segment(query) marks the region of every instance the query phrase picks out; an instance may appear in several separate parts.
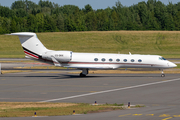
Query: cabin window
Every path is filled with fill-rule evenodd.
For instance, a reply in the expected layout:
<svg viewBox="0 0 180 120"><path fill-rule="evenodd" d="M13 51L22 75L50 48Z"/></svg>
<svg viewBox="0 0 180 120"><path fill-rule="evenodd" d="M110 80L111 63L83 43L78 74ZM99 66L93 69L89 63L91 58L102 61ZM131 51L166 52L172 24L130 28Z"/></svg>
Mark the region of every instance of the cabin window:
<svg viewBox="0 0 180 120"><path fill-rule="evenodd" d="M109 59L110 62L114 61L112 60L114 59Z"/></svg>
<svg viewBox="0 0 180 120"><path fill-rule="evenodd" d="M125 62L127 62L127 59L122 60Z"/></svg>
<svg viewBox="0 0 180 120"><path fill-rule="evenodd" d="M136 60L132 59L131 58L131 62L134 62Z"/></svg>
<svg viewBox="0 0 180 120"><path fill-rule="evenodd" d="M98 61L98 58L95 58L94 61Z"/></svg>
<svg viewBox="0 0 180 120"><path fill-rule="evenodd" d="M120 59L116 59L117 62L120 62Z"/></svg>
<svg viewBox="0 0 180 120"><path fill-rule="evenodd" d="M101 59L103 62L107 60L104 58Z"/></svg>
<svg viewBox="0 0 180 120"><path fill-rule="evenodd" d="M142 62L141 58L140 60L139 58L138 62Z"/></svg>

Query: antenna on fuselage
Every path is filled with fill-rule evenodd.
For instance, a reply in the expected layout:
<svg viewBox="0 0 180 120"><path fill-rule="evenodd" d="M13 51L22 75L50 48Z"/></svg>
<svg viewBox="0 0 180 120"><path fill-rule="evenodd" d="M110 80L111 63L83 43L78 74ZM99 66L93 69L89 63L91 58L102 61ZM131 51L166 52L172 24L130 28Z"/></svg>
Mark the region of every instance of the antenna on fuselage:
<svg viewBox="0 0 180 120"><path fill-rule="evenodd" d="M129 55L131 55L131 52L129 52Z"/></svg>

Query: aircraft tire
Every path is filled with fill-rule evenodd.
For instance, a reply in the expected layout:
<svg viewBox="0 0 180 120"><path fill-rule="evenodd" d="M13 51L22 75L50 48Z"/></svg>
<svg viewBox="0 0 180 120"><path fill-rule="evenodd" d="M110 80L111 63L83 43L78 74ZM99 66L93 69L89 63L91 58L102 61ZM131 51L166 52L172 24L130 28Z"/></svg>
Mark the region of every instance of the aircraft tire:
<svg viewBox="0 0 180 120"><path fill-rule="evenodd" d="M161 77L165 77L165 74L162 74Z"/></svg>
<svg viewBox="0 0 180 120"><path fill-rule="evenodd" d="M86 75L85 75L81 73L80 72L80 77L86 77Z"/></svg>

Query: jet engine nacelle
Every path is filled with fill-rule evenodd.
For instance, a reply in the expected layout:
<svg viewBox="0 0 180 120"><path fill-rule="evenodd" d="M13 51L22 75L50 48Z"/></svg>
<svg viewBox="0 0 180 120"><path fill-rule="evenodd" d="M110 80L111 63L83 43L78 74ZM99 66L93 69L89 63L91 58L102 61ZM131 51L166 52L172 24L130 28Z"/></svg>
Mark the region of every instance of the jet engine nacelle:
<svg viewBox="0 0 180 120"><path fill-rule="evenodd" d="M42 58L48 60L52 60L52 57L54 57L57 61L62 62L68 62L72 60L72 51L49 51L47 52L46 52L42 54Z"/></svg>

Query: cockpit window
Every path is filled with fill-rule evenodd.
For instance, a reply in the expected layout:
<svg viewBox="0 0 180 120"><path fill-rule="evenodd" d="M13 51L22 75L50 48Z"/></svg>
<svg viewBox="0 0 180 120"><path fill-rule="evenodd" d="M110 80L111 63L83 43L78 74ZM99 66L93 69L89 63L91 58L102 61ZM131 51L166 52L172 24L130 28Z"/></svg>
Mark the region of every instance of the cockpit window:
<svg viewBox="0 0 180 120"><path fill-rule="evenodd" d="M161 57L159 57L159 60L167 60L165 58Z"/></svg>
<svg viewBox="0 0 180 120"><path fill-rule="evenodd" d="M166 59L162 57L163 60L167 60Z"/></svg>

